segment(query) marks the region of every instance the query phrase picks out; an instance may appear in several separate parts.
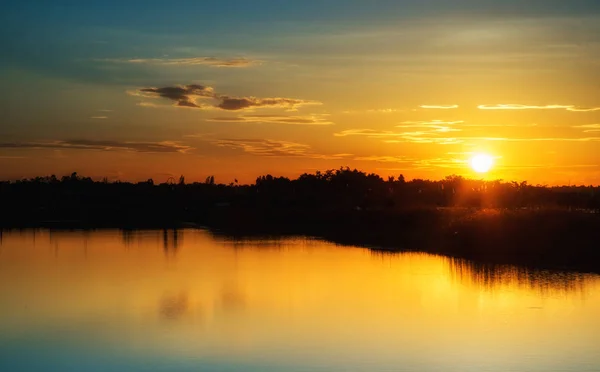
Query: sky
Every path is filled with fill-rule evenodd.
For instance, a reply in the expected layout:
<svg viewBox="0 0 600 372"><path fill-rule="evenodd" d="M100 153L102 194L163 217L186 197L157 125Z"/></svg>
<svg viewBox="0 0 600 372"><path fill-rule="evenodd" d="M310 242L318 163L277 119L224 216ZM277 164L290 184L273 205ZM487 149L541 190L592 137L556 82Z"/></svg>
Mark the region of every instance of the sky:
<svg viewBox="0 0 600 372"><path fill-rule="evenodd" d="M7 0L0 3L0 180L75 172L91 177L134 181L152 178L158 183L183 174L188 181L201 181L213 174L217 182L253 182L258 175L269 174L291 177L346 166L380 174L437 180L453 173L467 177L525 181L542 184L600 184L600 3L596 0L454 0L207 1L102 0ZM495 167L483 176L469 169L469 159L478 152L494 156Z"/></svg>

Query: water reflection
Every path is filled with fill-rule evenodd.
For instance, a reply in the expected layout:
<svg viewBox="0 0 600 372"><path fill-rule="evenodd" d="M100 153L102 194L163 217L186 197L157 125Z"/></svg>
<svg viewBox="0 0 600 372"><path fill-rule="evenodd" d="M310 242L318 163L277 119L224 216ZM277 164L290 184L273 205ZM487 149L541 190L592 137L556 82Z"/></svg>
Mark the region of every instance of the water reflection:
<svg viewBox="0 0 600 372"><path fill-rule="evenodd" d="M163 295L159 302L159 314L161 318L171 320L175 320L180 319L188 313L189 309L189 297L188 293L183 292L176 294L171 294L167 293Z"/></svg>
<svg viewBox="0 0 600 372"><path fill-rule="evenodd" d="M165 256L175 256L179 247L182 243L183 235L182 231L178 229L168 229L144 231L123 229L125 230L121 230L121 235L123 243L126 247L131 247L135 242L137 245L144 244L147 239L152 237L162 241L162 245Z"/></svg>
<svg viewBox="0 0 600 372"><path fill-rule="evenodd" d="M230 313L239 312L244 311L246 304L246 299L244 294L241 289L235 286L225 286L221 293L221 302L223 310Z"/></svg>
<svg viewBox="0 0 600 372"><path fill-rule="evenodd" d="M32 362L45 364L44 370L117 370L338 371L416 370L421 371L591 370L600 363L596 341L600 326L600 282L595 275L538 271L516 267L480 265L467 261L415 253L393 254L341 246L304 238L255 240L227 239L196 230L107 231L4 231L0 270L0 370L41 370Z"/></svg>
<svg viewBox="0 0 600 372"><path fill-rule="evenodd" d="M460 259L449 258L448 261L451 275L461 281L473 281L479 286L488 290L493 290L499 287L507 287L516 286L523 287L530 290L536 290L544 293L561 292L565 293L572 292L583 292L587 281L594 280L597 276L582 273L558 271L540 270L525 267L521 267L506 265L500 265L482 264Z"/></svg>
<svg viewBox="0 0 600 372"><path fill-rule="evenodd" d="M518 287L526 290L537 291L543 294L550 294L584 292L587 283L596 281L599 275L574 272L542 270L528 267L482 263L475 262L468 260L443 256L434 256L446 264L449 277L458 283L475 285L482 290L491 291ZM407 255L407 253L400 253L373 249L370 253L376 257L391 257ZM408 253L410 255L422 255L418 253ZM433 255L424 254L433 258Z"/></svg>

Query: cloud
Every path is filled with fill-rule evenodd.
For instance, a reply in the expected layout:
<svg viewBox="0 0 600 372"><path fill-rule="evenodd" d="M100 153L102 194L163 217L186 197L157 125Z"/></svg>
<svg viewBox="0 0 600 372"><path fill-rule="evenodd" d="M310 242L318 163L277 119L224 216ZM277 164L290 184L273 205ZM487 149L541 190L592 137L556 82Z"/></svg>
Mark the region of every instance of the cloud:
<svg viewBox="0 0 600 372"><path fill-rule="evenodd" d="M408 135L402 137L398 139L383 140L384 143L406 143L429 144L437 144L444 145L459 144L464 142L464 140L460 138L452 137L441 137L437 138L433 137L425 137L417 135Z"/></svg>
<svg viewBox="0 0 600 372"><path fill-rule="evenodd" d="M184 153L192 149L191 147L170 141L152 142L125 142L105 140L57 140L59 141L36 142L18 142L0 143L0 148L27 149L64 149L87 150L118 151L125 151L151 153Z"/></svg>
<svg viewBox="0 0 600 372"><path fill-rule="evenodd" d="M452 168L461 167L468 161L464 159L448 158L440 158L420 159L403 156L378 156L373 156L357 157L353 160L360 161L370 161L384 163L392 163L408 165L410 169L419 169L442 168ZM383 169L386 170L399 170L394 168L395 169Z"/></svg>
<svg viewBox="0 0 600 372"><path fill-rule="evenodd" d="M324 115L287 116L285 115L241 115L236 117L218 117L207 119L207 121L216 122L254 123L274 123L279 124L302 125L332 125L334 123L326 119Z"/></svg>
<svg viewBox="0 0 600 372"><path fill-rule="evenodd" d="M477 109L486 110L544 110L561 109L574 112L585 112L596 111L600 110L600 107L594 108L579 107L572 105L534 105L512 104L497 104L493 105L479 105Z"/></svg>
<svg viewBox="0 0 600 372"><path fill-rule="evenodd" d="M406 110L390 108L386 108L388 109L370 109L366 111L369 113L385 113L383 114L392 113L406 111Z"/></svg>
<svg viewBox="0 0 600 372"><path fill-rule="evenodd" d="M364 111L352 110L348 110L342 111L343 114L347 114L366 113L376 113L387 114L406 111L407 110L390 108L386 108L384 109L369 109Z"/></svg>
<svg viewBox="0 0 600 372"><path fill-rule="evenodd" d="M141 88L134 92L129 92L129 94L149 98L164 98L175 102L174 106L179 107L199 109L220 109L228 111L235 111L256 108L285 108L292 111L303 105L320 105L321 102L290 98L277 97L273 98L241 97L233 97L226 95L220 95L215 93L212 87L195 84L187 85L164 87L158 88L154 87L148 88ZM198 103L198 99L213 99L218 101L215 105L202 104ZM143 102L139 105L154 107L155 105Z"/></svg>
<svg viewBox="0 0 600 372"><path fill-rule="evenodd" d="M216 106L221 109L234 111L252 108L269 107L286 108L290 110L294 110L298 107L304 105L315 105L322 104L319 102L288 98L266 98L246 97L238 98L226 96L217 97L222 101Z"/></svg>
<svg viewBox="0 0 600 372"><path fill-rule="evenodd" d="M228 67L232 68L247 67L260 63L262 61L243 58L238 58L224 59L212 57L193 57L191 58L159 59L130 59L126 61L130 63L163 65L168 66L184 66L205 65L213 67Z"/></svg>
<svg viewBox="0 0 600 372"><path fill-rule="evenodd" d="M584 129L583 132L585 133L600 132L600 124L588 124L586 125L580 125L572 126L572 128Z"/></svg>
<svg viewBox="0 0 600 372"><path fill-rule="evenodd" d="M572 138L558 137L526 138L517 138L495 137L468 137L467 139L477 140L494 141L519 142L600 142L600 137L592 137Z"/></svg>
<svg viewBox="0 0 600 372"><path fill-rule="evenodd" d="M459 105L421 105L420 108L425 109L454 109L459 108Z"/></svg>
<svg viewBox="0 0 600 372"><path fill-rule="evenodd" d="M594 107L590 108L582 107L571 107L567 109L568 111L581 112L585 112L600 111L600 107Z"/></svg>
<svg viewBox="0 0 600 372"><path fill-rule="evenodd" d="M445 158L433 158L429 159L420 159L416 161L413 165L417 168L427 169L428 168L450 168L463 167L467 163L467 159Z"/></svg>
<svg viewBox="0 0 600 372"><path fill-rule="evenodd" d="M160 108L164 106L156 104L152 102L141 101L143 102L138 102L136 105L143 107L154 108Z"/></svg>
<svg viewBox="0 0 600 372"><path fill-rule="evenodd" d="M427 132L438 132L442 133L455 132L460 132L467 128L483 129L488 128L498 128L515 127L520 128L535 127L539 125L534 123L528 124L468 124L461 120L452 121L436 120L430 120L428 121L405 121L394 127L399 128L418 128L433 129Z"/></svg>
<svg viewBox="0 0 600 372"><path fill-rule="evenodd" d="M536 123L529 123L527 124L459 124L459 126L463 127L480 128L478 129L491 128L505 128L509 127L524 128L536 127L539 125Z"/></svg>
<svg viewBox="0 0 600 372"><path fill-rule="evenodd" d="M463 143L469 141L494 141L498 142L502 141L509 142L600 142L600 137L582 137L578 138L560 137L519 138L497 137L479 137L475 136L447 137L440 136L441 132L431 131L399 132L385 131L381 131L369 129L348 129L333 134L337 137L356 136L362 136L375 139L379 138L385 143L419 143L424 144L428 143L446 145Z"/></svg>
<svg viewBox="0 0 600 372"><path fill-rule="evenodd" d="M355 136L365 136L370 138L385 137L393 137L401 135L395 132L387 131L382 131L370 129L347 129L349 130L344 130L340 132L334 133L334 136L338 137Z"/></svg>
<svg viewBox="0 0 600 372"><path fill-rule="evenodd" d="M255 155L264 156L305 156L310 149L309 145L286 141L262 139L220 139L215 142L218 146L242 150L245 152Z"/></svg>
<svg viewBox="0 0 600 372"><path fill-rule="evenodd" d="M204 107L197 103L197 98L213 98L215 95L213 89L210 87L194 84L189 85L157 88L153 87L149 88L142 88L130 94L151 98L164 98L170 100L175 101L175 106L182 107L200 108Z"/></svg>
<svg viewBox="0 0 600 372"><path fill-rule="evenodd" d="M427 143L444 144L442 145L461 143L462 139L456 138L441 137L440 133L449 131L449 129L443 128L442 130L438 129L431 131L396 132L388 131L381 131L369 129L350 129L335 133L333 135L337 137L356 136L364 136L368 138L381 138L386 143L404 143L408 142L413 143Z"/></svg>
<svg viewBox="0 0 600 372"><path fill-rule="evenodd" d="M213 142L218 146L237 150L241 150L247 153L258 156L277 157L301 157L317 159L341 159L352 155L350 154L318 154L313 152L310 145L288 141L264 139L218 139Z"/></svg>
<svg viewBox="0 0 600 372"><path fill-rule="evenodd" d="M562 169L567 168L565 169L580 168L593 168L600 167L600 165L596 164L570 164L566 165L546 164L525 164L521 165L497 165L498 168L503 169L551 169L549 168L556 169Z"/></svg>
<svg viewBox="0 0 600 372"><path fill-rule="evenodd" d="M465 122L461 120L457 121L453 121L435 120L430 120L428 121L406 121L402 122L402 124L413 125L448 125L461 124Z"/></svg>
<svg viewBox="0 0 600 372"><path fill-rule="evenodd" d="M366 156L362 157L355 157L354 160L359 161L367 161L382 162L405 163L411 163L415 160L402 156Z"/></svg>
<svg viewBox="0 0 600 372"><path fill-rule="evenodd" d="M99 120L104 119L108 119L108 117L106 116L93 116L89 118L92 119L97 119Z"/></svg>
<svg viewBox="0 0 600 372"><path fill-rule="evenodd" d="M398 128L421 128L432 129L425 132L438 132L442 133L453 132L458 132L463 130L451 126L463 123L465 121L451 121L433 120L431 121L406 121L401 124L396 126Z"/></svg>
<svg viewBox="0 0 600 372"><path fill-rule="evenodd" d="M200 57L193 57L189 58L146 58L124 59L103 59L98 61L102 62L121 63L157 65L168 66L193 66L204 65L212 67L240 68L260 64L262 61L243 58L232 58Z"/></svg>

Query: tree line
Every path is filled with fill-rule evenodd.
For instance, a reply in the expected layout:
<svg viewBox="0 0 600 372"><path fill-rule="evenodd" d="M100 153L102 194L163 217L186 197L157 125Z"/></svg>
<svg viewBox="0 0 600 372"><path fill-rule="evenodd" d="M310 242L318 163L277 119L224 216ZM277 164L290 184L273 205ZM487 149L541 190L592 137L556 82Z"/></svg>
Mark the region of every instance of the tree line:
<svg viewBox="0 0 600 372"><path fill-rule="evenodd" d="M21 180L0 182L0 200L5 209L10 206L14 210L42 210L81 209L87 207L97 209L139 210L152 209L167 213L190 211L218 207L279 208L286 209L369 210L444 207L491 208L558 208L600 211L600 186L558 186L532 185L525 182L511 182L468 179L454 174L439 180L411 179L407 181L402 174L385 179L376 174L343 167L322 172L304 173L295 179L266 175L258 177L253 184L243 185L235 181L228 184L216 183L214 176L207 176L204 182L186 183L184 176L161 183L156 183L151 179L137 183L107 180L95 181L88 177L83 177L75 173L59 178L54 175Z"/></svg>

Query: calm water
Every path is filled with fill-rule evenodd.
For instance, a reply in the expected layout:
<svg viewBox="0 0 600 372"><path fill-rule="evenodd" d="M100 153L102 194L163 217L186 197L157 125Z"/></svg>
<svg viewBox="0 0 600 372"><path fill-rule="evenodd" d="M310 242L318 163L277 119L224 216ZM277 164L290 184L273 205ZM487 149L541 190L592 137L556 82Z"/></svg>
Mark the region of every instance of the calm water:
<svg viewBox="0 0 600 372"><path fill-rule="evenodd" d="M600 280L596 276L528 272L509 267L499 268L480 267L461 261L422 254L387 254L304 239L234 242L196 230L125 232L116 231L70 232L31 231L2 233L0 249L0 371L460 371L600 371Z"/></svg>

